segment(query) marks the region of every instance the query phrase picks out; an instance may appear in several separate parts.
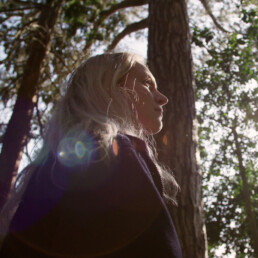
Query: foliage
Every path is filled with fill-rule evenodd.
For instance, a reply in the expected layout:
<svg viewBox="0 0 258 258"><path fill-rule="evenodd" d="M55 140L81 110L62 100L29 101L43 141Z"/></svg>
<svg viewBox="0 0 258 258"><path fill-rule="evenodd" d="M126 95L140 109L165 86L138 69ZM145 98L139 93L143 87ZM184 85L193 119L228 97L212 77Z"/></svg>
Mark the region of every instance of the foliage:
<svg viewBox="0 0 258 258"><path fill-rule="evenodd" d="M255 68L257 64L255 58L257 43L258 27L255 9L253 7L254 1L225 1L219 1L224 4L222 20L226 26L230 17L229 9L224 6L238 2L235 15L240 17L235 23L227 27L230 33L222 34L205 22L192 24L192 46L201 52L196 60L195 78L197 87L196 92L198 103L198 115L200 126L199 138L204 176L203 194L206 205L206 216L210 255L214 257L216 247L225 244L225 254L231 253L232 248L241 257L253 255L253 250L243 197L243 182L239 172L239 160L236 154L235 142L232 132L232 128L236 129L240 142L245 170L251 194L252 207L258 222L258 185L257 181L258 169L256 160L258 156L256 147L257 137L254 132L258 129L257 88L248 86L247 82L256 79ZM130 21L127 10L119 9L108 14L109 10L123 1L117 0L69 0L64 3L63 9L51 41L51 46L42 69L42 74L32 124L31 139L37 140L44 132L43 127L57 99L61 94L68 75L82 60L94 51L104 48ZM23 72L23 68L27 58L28 47L35 30L39 15L46 2L41 0L19 1L11 1L3 0L0 4L0 74L1 78L0 87L0 98L3 104L1 108L4 115L12 109ZM4 133L7 120L5 117L0 125L0 135ZM139 14L139 10L130 10L136 18ZM199 9L195 12L199 14Z"/></svg>
<svg viewBox="0 0 258 258"><path fill-rule="evenodd" d="M198 66L195 73L197 90L197 97L199 105L198 114L200 125L199 131L202 166L204 173L204 185L203 189L206 206L206 222L210 255L214 257L216 248L221 245L225 246L224 256L233 250L237 253L237 257L253 257L254 245L248 225L245 202L243 195L243 180L240 174L239 159L236 148L236 141L232 131L236 130L240 143L245 172L251 192L252 209L257 219L258 195L257 180L258 168L255 162L258 156L256 147L257 137L256 133L258 112L257 106L258 90L253 86L248 86L248 82L257 78L255 73L256 61L254 57L258 31L258 25L255 10L239 5L241 18L242 31L236 30L227 35L218 36L209 28L194 28L192 40L195 45L205 50L204 63Z"/></svg>

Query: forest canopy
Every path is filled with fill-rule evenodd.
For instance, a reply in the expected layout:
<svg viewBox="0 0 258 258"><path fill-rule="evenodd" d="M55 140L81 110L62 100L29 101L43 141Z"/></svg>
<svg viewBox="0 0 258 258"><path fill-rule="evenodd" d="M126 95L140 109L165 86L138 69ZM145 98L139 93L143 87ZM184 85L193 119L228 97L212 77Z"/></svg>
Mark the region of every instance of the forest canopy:
<svg viewBox="0 0 258 258"><path fill-rule="evenodd" d="M253 0L191 1L187 1L193 61L195 96L198 122L199 146L201 161L201 168L203 175L202 186L209 253L211 257L217 257L218 250L226 257L231 254L237 257L255 257L258 252L258 170L257 127L258 118L257 55L258 29L257 6ZM18 172L22 155L30 162L40 146L44 136L46 123L58 99L64 90L69 74L86 58L95 53L123 49L120 41L127 37L136 37L135 41L143 39L148 45L146 33L149 17L148 1L144 0L71 0L67 1L51 0L9 1L5 0L0 3L0 41L0 95L1 103L0 130L1 150L0 163L3 168L0 175L1 182L6 180L11 183L6 186L4 193L8 192ZM16 141L15 145L10 145L10 137ZM31 100L26 104L21 99Z"/></svg>

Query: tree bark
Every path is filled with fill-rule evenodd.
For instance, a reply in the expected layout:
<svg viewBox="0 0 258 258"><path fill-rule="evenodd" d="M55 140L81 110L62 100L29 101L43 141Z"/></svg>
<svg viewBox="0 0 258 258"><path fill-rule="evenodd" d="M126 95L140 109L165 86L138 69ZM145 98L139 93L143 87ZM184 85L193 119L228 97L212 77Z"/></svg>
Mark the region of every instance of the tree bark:
<svg viewBox="0 0 258 258"><path fill-rule="evenodd" d="M238 135L235 127L233 127L232 130L233 135L236 148L236 154L238 159L240 175L242 180L242 188L244 200L245 209L247 217L247 223L249 228L251 239L252 246L254 249L255 257L258 257L258 230L254 212L252 208L251 200L250 196L251 196L246 175L246 170L243 163L243 159Z"/></svg>
<svg viewBox="0 0 258 258"><path fill-rule="evenodd" d="M178 197L178 207L170 207L171 212L181 244L183 255L186 258L195 258L207 257L207 242L201 193L201 173L199 163L197 124L195 109L195 100L192 73L192 65L189 30L189 24L186 6L186 2L182 0L151 0L149 6L149 18L148 57L149 67L157 81L158 87L169 99L169 103L165 106L164 123L164 127L160 134L156 137L159 156L160 160L169 166L172 170L181 188Z"/></svg>
<svg viewBox="0 0 258 258"><path fill-rule="evenodd" d="M25 66L21 84L18 91L16 102L3 139L2 148L0 156L0 209L7 199L13 181L15 180L22 154L22 151L30 132L30 122L32 117L35 104L35 99L38 89L38 84L41 73L42 66L50 45L51 39L58 16L62 6L63 0L48 0L42 9L39 17L36 31L33 33L31 42L28 48L28 58Z"/></svg>

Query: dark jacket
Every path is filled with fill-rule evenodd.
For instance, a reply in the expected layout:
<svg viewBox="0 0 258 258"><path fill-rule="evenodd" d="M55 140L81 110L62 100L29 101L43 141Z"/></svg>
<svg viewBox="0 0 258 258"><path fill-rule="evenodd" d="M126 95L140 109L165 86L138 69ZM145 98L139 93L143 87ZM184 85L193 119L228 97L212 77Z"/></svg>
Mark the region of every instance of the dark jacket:
<svg viewBox="0 0 258 258"><path fill-rule="evenodd" d="M175 229L167 208L162 198L162 182L156 167L150 158L144 142L134 137L122 135L118 135L110 158L101 159L96 150L87 161L82 164L69 167L64 165L51 154L45 163L38 167L32 177L23 196L22 201L11 223L9 231L0 252L0 257L115 257L177 257L182 257L179 243Z"/></svg>

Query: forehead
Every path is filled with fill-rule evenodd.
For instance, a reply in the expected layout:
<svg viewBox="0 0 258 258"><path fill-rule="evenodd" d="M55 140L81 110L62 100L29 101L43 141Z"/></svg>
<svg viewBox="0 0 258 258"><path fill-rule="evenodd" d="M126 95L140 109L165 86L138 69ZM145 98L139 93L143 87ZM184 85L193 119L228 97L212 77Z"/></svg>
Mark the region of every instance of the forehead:
<svg viewBox="0 0 258 258"><path fill-rule="evenodd" d="M141 80L142 78L142 80L147 79L151 79L154 83L155 81L155 79L149 69L144 65L140 63L136 63L132 69L131 68L130 74L131 76L136 78L137 79Z"/></svg>

